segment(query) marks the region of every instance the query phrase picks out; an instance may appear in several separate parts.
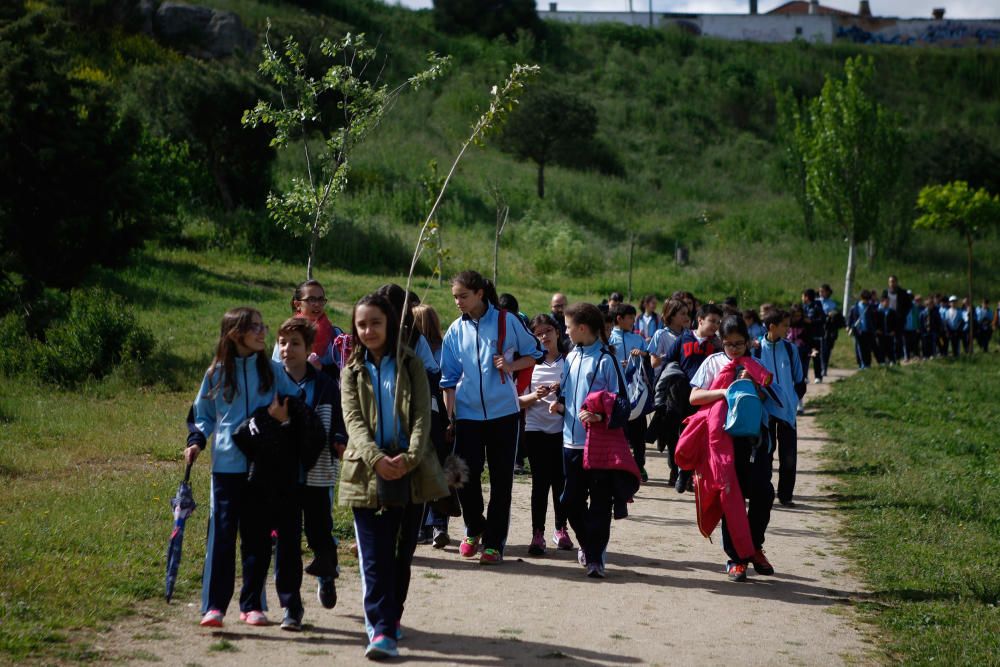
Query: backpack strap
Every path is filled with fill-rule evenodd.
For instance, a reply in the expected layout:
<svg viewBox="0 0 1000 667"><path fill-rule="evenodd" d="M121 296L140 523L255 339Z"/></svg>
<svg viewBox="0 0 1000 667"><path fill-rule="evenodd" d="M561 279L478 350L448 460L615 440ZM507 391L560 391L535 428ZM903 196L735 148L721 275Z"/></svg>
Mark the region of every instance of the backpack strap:
<svg viewBox="0 0 1000 667"><path fill-rule="evenodd" d="M499 309L497 348L497 354L502 356L504 353L503 347L505 342L507 321L506 319L508 311L504 309ZM506 373L501 371L501 384L506 384Z"/></svg>

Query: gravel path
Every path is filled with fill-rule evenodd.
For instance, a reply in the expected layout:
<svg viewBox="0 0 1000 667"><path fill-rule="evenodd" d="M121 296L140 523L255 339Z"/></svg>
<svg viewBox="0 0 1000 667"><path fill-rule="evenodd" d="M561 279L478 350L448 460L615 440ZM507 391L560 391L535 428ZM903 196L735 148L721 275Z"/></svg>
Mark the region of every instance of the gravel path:
<svg viewBox="0 0 1000 667"><path fill-rule="evenodd" d="M816 472L824 439L808 412L799 422L799 472L794 509L775 504L765 549L778 574L768 578L750 573L748 583L738 584L727 581L718 531L711 543L700 536L695 525L693 496L666 488L666 460L652 449L648 468L653 479L640 490L628 519L614 522L605 581L587 580L573 553L551 551L543 558L528 557L530 484L522 478L515 484L513 516L505 563L489 569L459 559L456 545L442 551L418 546L401 645L402 660L421 664L508 665L536 664L651 665L828 665L870 663L869 645L858 630L849 602L861 588L838 553L843 545L829 488L830 479ZM212 632L198 628L196 600L181 600L169 607L153 601L140 607L137 614L96 638L99 649L126 662L189 665L298 665L363 664L364 636L357 571L348 569L339 580L340 603L331 612L318 608L307 577L306 630L300 634L284 633L276 627L252 628L239 623L233 611L224 630ZM830 385L810 385L810 397L822 394Z"/></svg>

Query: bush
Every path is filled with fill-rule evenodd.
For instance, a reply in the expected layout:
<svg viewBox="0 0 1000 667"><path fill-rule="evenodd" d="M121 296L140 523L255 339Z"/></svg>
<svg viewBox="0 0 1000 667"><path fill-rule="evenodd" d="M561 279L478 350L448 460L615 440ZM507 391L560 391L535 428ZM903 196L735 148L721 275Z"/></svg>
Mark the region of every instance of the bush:
<svg viewBox="0 0 1000 667"><path fill-rule="evenodd" d="M0 335L6 343L0 351L0 371L9 376L33 375L42 380L68 386L76 385L88 379L100 379L122 364L143 361L151 354L155 343L154 335L138 323L134 312L122 298L105 290L95 288L87 290L74 290L70 296L70 308L66 317L55 321L44 333L44 342L30 335L27 320L23 315L12 313L0 320Z"/></svg>

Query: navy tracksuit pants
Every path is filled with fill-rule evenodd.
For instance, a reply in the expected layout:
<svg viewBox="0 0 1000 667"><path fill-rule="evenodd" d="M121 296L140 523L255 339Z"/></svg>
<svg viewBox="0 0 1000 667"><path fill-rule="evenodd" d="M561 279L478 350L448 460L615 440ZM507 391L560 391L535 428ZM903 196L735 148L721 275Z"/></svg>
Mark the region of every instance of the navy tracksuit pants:
<svg viewBox="0 0 1000 667"><path fill-rule="evenodd" d="M613 503L613 471L603 470L586 470L583 466L584 450L563 447L563 457L566 479L562 500L569 523L576 535L578 543L586 555L587 563L604 563L606 550L610 537Z"/></svg>
<svg viewBox="0 0 1000 667"><path fill-rule="evenodd" d="M469 479L458 492L466 528L466 535L472 537L481 536L483 548L491 548L503 553L508 534L512 499L513 471L519 436L519 415L515 413L508 416L484 421L456 420L455 447L456 454L465 460L469 468ZM490 498L485 517L481 478L486 461L489 467Z"/></svg>
<svg viewBox="0 0 1000 667"><path fill-rule="evenodd" d="M758 447L754 448L755 438L735 437L733 441L735 472L743 495L748 504L747 514L754 547L759 550L764 543L766 530L768 525L775 495L774 487L771 482L772 468L772 456L768 453L766 441ZM722 518L722 536L723 548L729 559L735 562L742 562L732 543L725 518Z"/></svg>
<svg viewBox="0 0 1000 667"><path fill-rule="evenodd" d="M395 641L397 627L402 616L409 585L411 564L416 545L423 505L411 503L404 508L371 509L353 508L355 534L358 547L358 557L361 576L366 629L370 641L382 634Z"/></svg>
<svg viewBox="0 0 1000 667"><path fill-rule="evenodd" d="M237 534L239 535L242 566L242 586L239 605L241 611L265 610L263 591L270 559L270 538L266 515L253 510L253 500L246 473L211 473L211 500L208 523L207 549L203 573L202 600L202 613L215 609L225 614L234 592L236 545Z"/></svg>

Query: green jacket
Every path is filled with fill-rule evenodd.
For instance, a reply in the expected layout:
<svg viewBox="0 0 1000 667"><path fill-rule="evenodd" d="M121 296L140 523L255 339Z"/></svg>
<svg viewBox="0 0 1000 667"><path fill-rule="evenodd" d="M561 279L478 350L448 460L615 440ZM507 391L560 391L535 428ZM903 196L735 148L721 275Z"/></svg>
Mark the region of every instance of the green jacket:
<svg viewBox="0 0 1000 667"><path fill-rule="evenodd" d="M359 508L378 508L375 463L387 454L375 444L374 435L377 428L377 406L375 393L370 376L363 362L351 361L341 374L342 408L348 436L340 477L339 504ZM448 496L449 489L435 450L430 442L431 398L427 375L423 364L409 348L403 348L400 366L402 370L397 381L395 406L403 430L409 434L408 449L403 453L411 483L411 500L415 503L427 502Z"/></svg>

